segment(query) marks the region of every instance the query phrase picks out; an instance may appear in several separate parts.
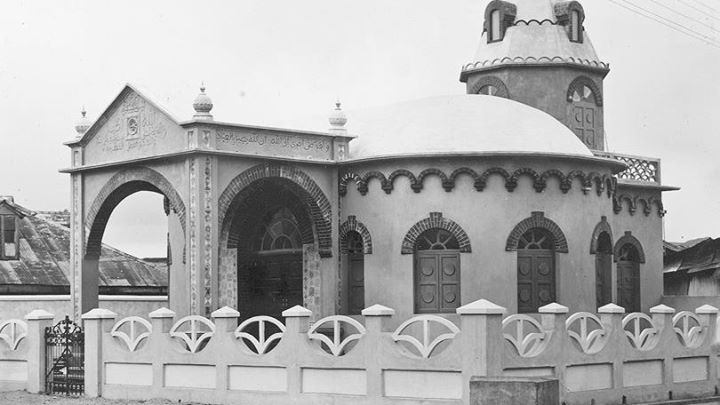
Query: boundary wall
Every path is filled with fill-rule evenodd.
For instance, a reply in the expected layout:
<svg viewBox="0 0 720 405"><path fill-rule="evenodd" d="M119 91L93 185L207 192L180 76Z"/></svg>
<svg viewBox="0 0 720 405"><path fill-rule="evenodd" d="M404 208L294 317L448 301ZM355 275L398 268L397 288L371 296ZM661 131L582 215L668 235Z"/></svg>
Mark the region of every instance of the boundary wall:
<svg viewBox="0 0 720 405"><path fill-rule="evenodd" d="M554 303L541 308L539 314L516 314L504 318L505 309L483 299L459 308L459 325L436 315L413 316L394 330L388 330L394 310L378 305L364 309L361 321L345 316L328 316L310 325L311 311L299 306L284 311L285 324L266 316L253 317L238 325L239 312L226 306L212 313L212 320L197 315L177 319L173 312L165 308L149 313L149 319L133 316L116 321L115 313L98 308L83 315L86 337L86 395L123 399L161 398L209 403L324 404L470 404L470 381L473 376L508 378L546 377L559 379L560 400L566 404L602 404L631 403L710 396L717 392L719 362L715 331L718 309L707 305L679 313L664 304L652 308L649 315L641 313L624 314L624 309L612 304L599 308L598 314L583 312L569 314L568 308Z"/></svg>

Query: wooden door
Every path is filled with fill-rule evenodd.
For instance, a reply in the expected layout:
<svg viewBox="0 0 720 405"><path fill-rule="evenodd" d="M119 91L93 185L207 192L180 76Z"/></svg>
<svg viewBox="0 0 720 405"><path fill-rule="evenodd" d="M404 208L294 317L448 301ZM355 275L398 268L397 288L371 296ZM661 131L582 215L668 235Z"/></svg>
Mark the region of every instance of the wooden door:
<svg viewBox="0 0 720 405"><path fill-rule="evenodd" d="M581 105L575 105L573 111L573 120L572 125L575 132L580 139L591 149L598 149L602 146L596 144L595 108Z"/></svg>
<svg viewBox="0 0 720 405"><path fill-rule="evenodd" d="M452 312L460 306L460 252L447 250L424 250L416 253L415 274L415 313Z"/></svg>
<svg viewBox="0 0 720 405"><path fill-rule="evenodd" d="M624 307L627 313L640 311L640 280L639 263L635 261L621 259L617 261L618 281L618 305Z"/></svg>
<svg viewBox="0 0 720 405"><path fill-rule="evenodd" d="M353 253L349 254L349 269L348 292L349 292L348 299L349 314L360 314L365 307L364 292L364 256L362 252L358 253Z"/></svg>
<svg viewBox="0 0 720 405"><path fill-rule="evenodd" d="M556 301L555 284L554 251L548 249L523 249L518 251L518 286L517 290L518 298L518 312L522 313L537 312L539 307Z"/></svg>
<svg viewBox="0 0 720 405"><path fill-rule="evenodd" d="M595 256L596 276L596 307L598 308L612 302L612 278L611 280L612 272L612 255L604 252L597 252Z"/></svg>

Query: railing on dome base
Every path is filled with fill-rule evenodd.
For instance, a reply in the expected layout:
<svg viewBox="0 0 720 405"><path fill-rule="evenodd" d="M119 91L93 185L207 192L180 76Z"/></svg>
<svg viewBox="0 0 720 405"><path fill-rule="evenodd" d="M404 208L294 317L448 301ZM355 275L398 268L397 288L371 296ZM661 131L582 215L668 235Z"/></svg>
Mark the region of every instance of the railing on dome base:
<svg viewBox="0 0 720 405"><path fill-rule="evenodd" d="M595 156L617 160L628 165L627 169L617 174L618 180L626 180L640 182L647 182L661 184L661 172L660 159L612 152L597 151L593 151Z"/></svg>
<svg viewBox="0 0 720 405"><path fill-rule="evenodd" d="M84 394L84 333L82 328L67 317L52 327L45 328L46 378L45 390L46 394L61 394L77 396Z"/></svg>

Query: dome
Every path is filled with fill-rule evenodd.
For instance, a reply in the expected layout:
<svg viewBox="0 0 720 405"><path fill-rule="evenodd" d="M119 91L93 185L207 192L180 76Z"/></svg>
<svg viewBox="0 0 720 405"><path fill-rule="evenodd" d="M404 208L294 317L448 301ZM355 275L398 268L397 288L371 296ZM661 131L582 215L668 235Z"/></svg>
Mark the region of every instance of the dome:
<svg viewBox="0 0 720 405"><path fill-rule="evenodd" d="M518 102L499 97L479 95L454 95L427 98L400 103L375 109L348 112L349 123L347 128L350 134L358 136L350 144L350 157L356 159L427 154L435 155L505 153L570 155L588 157L594 156L574 133L556 119L546 113Z"/></svg>
<svg viewBox="0 0 720 405"><path fill-rule="evenodd" d="M571 3L551 0L508 0L509 3L515 5L517 13L512 24L507 27L503 36L502 40L488 43L487 38L487 32L483 32L481 41L475 56L471 62L463 66L463 73L474 70L500 65L537 64L554 63L567 63L606 69L610 67L600 60L587 34L583 32L583 40L579 42L574 42L569 39L565 26L559 23L556 13L562 11L566 4Z"/></svg>

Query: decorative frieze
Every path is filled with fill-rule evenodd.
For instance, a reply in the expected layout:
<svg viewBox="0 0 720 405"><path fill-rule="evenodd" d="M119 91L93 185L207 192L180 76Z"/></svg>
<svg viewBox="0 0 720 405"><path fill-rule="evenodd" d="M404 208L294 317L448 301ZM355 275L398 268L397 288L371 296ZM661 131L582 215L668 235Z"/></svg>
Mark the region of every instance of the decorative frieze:
<svg viewBox="0 0 720 405"><path fill-rule="evenodd" d="M540 193L546 189L548 180L552 177L558 178L561 192L566 193L572 189L574 179L579 179L582 186L581 190L586 194L594 189L599 197L604 191L609 198L613 195L617 181L610 175L601 175L596 172L586 173L580 170L573 170L566 174L556 169L551 169L541 172L527 167L516 169L512 173L501 167L491 167L480 173L469 167L462 167L455 170L449 175L437 168L429 168L422 171L416 176L410 171L406 169L400 169L393 171L387 178L381 171L370 171L363 174L348 172L340 176L340 180L338 189L341 196L347 195L347 185L351 182L355 182L358 191L363 195L367 194L370 180L375 179L380 181L382 190L389 195L393 191L395 179L402 176L408 178L412 190L417 193L423 191L425 179L430 176L436 176L440 178L443 189L448 192L453 190L459 176L466 175L472 177L474 188L478 191L484 191L490 176L495 175L502 177L505 183L505 188L512 193L517 187L520 178L524 176L532 180L534 189Z"/></svg>
<svg viewBox="0 0 720 405"><path fill-rule="evenodd" d="M639 205L642 205L642 211L645 216L649 216L652 212L652 206L656 206L656 211L659 217L663 217L666 213L662 202L660 199L653 197L646 197L634 196L626 194L613 196L613 208L615 213L618 214L623 211L623 206L626 206L630 215L634 215Z"/></svg>
<svg viewBox="0 0 720 405"><path fill-rule="evenodd" d="M203 191L203 198L204 202L203 213L203 287L204 298L203 299L205 316L209 316L212 311L212 251L213 224L212 215L213 211L212 168L212 157L206 157L204 162Z"/></svg>
<svg viewBox="0 0 720 405"><path fill-rule="evenodd" d="M190 287L190 309L192 314L199 314L200 310L198 302L199 298L198 286L199 282L197 272L197 254L198 250L197 241L197 214L198 198L197 193L198 185L196 164L196 160L194 157L189 160L189 186L190 190L189 205L189 226L190 230L189 235L189 248L190 252L189 259Z"/></svg>

